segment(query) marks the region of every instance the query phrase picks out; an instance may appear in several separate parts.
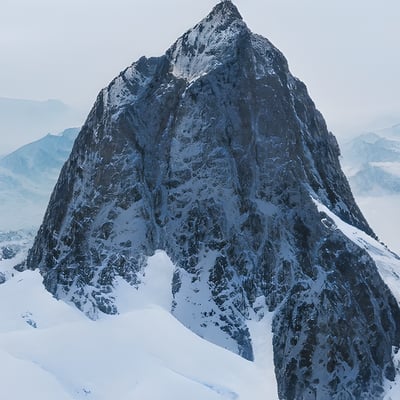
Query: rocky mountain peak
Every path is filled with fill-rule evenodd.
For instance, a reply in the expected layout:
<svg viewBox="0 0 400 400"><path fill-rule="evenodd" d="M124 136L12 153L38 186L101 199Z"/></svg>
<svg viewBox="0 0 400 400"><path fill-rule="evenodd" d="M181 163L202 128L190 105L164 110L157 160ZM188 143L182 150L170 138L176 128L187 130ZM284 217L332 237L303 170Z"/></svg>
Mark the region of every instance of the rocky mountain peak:
<svg viewBox="0 0 400 400"><path fill-rule="evenodd" d="M222 60L227 57L232 57L232 48L236 46L241 36L250 33L239 12L235 5L230 1L223 1L216 5L209 15L200 22L192 29L185 33L167 52L167 56L172 65L172 73L177 77L192 81L221 64Z"/></svg>
<svg viewBox="0 0 400 400"><path fill-rule="evenodd" d="M249 321L260 321L270 312L274 312L274 357L280 397L290 400L333 399L378 399L382 392L383 378L394 379L392 348L400 343L400 314L396 301L380 277L374 263L365 250L351 241L336 225L335 217L374 235L357 206L340 167L338 145L309 96L304 84L291 75L285 58L268 40L250 32L233 3L224 1L218 4L210 15L182 36L162 57L139 60L118 76L99 96L75 143L71 156L62 171L28 260L29 269L40 268L46 288L57 297L73 303L93 319L101 312L112 314L118 313L116 298L121 279L130 284L133 291L140 287L146 272L148 258L160 249L167 253L175 267L171 284L171 313L195 333L250 360L255 358Z"/></svg>
<svg viewBox="0 0 400 400"><path fill-rule="evenodd" d="M209 21L216 18L221 21L225 19L230 21L239 20L243 20L243 19L238 9L231 0L224 0L219 2L205 19Z"/></svg>

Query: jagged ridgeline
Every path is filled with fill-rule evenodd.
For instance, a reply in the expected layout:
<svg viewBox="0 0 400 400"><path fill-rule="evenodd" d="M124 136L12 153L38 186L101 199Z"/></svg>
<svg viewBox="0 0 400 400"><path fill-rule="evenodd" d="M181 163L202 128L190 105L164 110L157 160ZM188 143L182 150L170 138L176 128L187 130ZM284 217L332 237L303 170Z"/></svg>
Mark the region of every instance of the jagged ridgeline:
<svg viewBox="0 0 400 400"><path fill-rule="evenodd" d="M204 338L253 360L253 348L247 322L274 310L274 359L280 399L377 399L381 397L385 378L394 379L395 371L392 359L392 347L400 344L400 314L396 301L380 277L372 259L337 229L329 216L318 211L316 203L321 203L346 222L373 235L355 202L338 161L339 151L337 143L309 96L304 84L292 76L284 56L266 39L250 32L233 3L226 1L218 4L206 18L186 33L161 58L142 58L124 71L101 92L76 141L71 155L62 171L28 260L29 269L40 268L46 288L58 298L72 302L94 319L98 312L117 313L114 292L116 281L122 278L137 288L149 257L158 249L165 250L176 267L171 284L171 311L181 322Z"/></svg>

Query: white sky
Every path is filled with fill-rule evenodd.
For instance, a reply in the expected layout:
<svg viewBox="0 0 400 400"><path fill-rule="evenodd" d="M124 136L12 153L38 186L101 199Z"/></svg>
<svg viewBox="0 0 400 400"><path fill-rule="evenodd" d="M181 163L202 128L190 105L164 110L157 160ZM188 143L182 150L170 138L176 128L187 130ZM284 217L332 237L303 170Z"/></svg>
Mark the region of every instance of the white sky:
<svg viewBox="0 0 400 400"><path fill-rule="evenodd" d="M0 0L0 97L39 99L57 98L73 106L89 110L99 90L121 71L142 55L160 56L180 35L206 15L218 1L158 0ZM287 56L292 72L306 83L315 102L326 118L330 129L338 134L400 122L400 1L393 0L235 0L236 4L252 30L267 37Z"/></svg>

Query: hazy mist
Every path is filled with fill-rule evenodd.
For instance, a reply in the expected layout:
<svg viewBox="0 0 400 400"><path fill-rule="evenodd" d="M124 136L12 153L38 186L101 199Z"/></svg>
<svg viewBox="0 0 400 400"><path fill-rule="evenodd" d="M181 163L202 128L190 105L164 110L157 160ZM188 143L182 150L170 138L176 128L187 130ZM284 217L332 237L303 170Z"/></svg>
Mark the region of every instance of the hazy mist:
<svg viewBox="0 0 400 400"><path fill-rule="evenodd" d="M0 97L7 97L44 100L55 97L87 113L100 89L108 84L115 75L142 55L153 56L161 55L177 37L207 14L217 2L208 0L196 1L173 0L169 1L105 0L3 0L0 18L0 49L1 59L0 82ZM267 37L287 56L292 72L306 83L313 99L326 118L330 129L338 135L400 122L400 81L397 74L400 69L399 35L400 2L393 0L378 1L362 0L321 2L316 0L236 0L236 4L251 29Z"/></svg>

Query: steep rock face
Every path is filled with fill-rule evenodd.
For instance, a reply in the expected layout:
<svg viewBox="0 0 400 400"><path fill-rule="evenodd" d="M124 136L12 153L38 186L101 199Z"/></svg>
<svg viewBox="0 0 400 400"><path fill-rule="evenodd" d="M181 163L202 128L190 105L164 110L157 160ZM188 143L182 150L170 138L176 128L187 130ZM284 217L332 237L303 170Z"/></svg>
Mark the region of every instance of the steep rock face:
<svg viewBox="0 0 400 400"><path fill-rule="evenodd" d="M284 57L269 41L250 32L233 3L226 1L217 5L207 17L183 36L160 58L142 58L119 75L99 96L75 143L71 156L62 171L34 245L29 255L28 267L40 269L47 289L59 298L70 300L94 319L97 312L117 313L113 292L118 276L137 287L146 268L146 259L158 249L164 249L177 267L171 285L174 300L170 308L175 316L196 333L251 360L253 349L247 321L274 310L274 355L280 399L375 399L381 397L383 378L393 379L392 347L400 343L400 314L395 300L383 282L368 254L347 239L328 216L318 211L315 201L322 203L345 221L373 235L355 203L338 161L339 151L336 141L307 93L305 85L291 75Z"/></svg>

